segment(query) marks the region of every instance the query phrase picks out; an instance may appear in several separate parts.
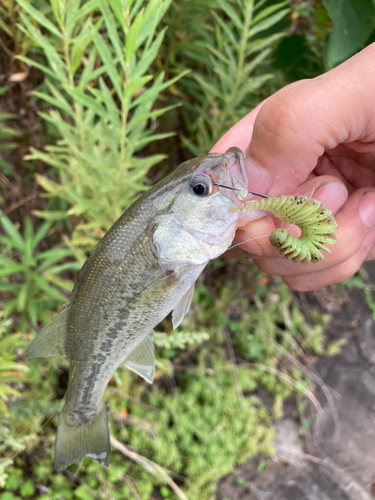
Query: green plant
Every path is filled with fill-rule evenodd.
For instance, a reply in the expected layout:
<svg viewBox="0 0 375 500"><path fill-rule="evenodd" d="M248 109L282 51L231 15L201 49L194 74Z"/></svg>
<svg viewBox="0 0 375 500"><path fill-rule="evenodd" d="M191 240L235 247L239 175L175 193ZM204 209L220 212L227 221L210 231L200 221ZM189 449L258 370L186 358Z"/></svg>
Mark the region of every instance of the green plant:
<svg viewBox="0 0 375 500"><path fill-rule="evenodd" d="M333 0L323 0L323 3L328 12L333 24L333 30L329 38L326 49L325 58L325 63L326 69L330 69L342 62L361 48L374 28L375 6L373 0L344 0L340 2Z"/></svg>
<svg viewBox="0 0 375 500"><path fill-rule="evenodd" d="M9 415L7 406L7 402L10 396L17 397L21 396L20 392L10 385L8 384L22 382L23 378L23 374L27 371L27 367L23 364L16 362L17 354L17 349L25 342L21 342L21 334L15 334L9 335L9 330L13 321L4 318L4 313L0 311L0 414Z"/></svg>
<svg viewBox="0 0 375 500"><path fill-rule="evenodd" d="M158 154L142 157L138 152L151 142L169 137L172 133L156 133L155 127L147 125L168 110L170 106L154 108L155 103L162 91L183 75L166 82L162 71L154 75L150 68L160 48L166 28L159 30L159 23L172 0L152 0L144 8L140 2L122 2L118 0L80 5L80 1L52 2L52 14L48 17L37 10L24 0L18 0L24 11L21 16L26 31L33 43L41 47L47 62L43 64L23 56L21 60L40 69L47 75L44 91L35 91L34 95L52 107L48 113L39 113L44 120L55 127L61 138L56 145L49 145L44 152L35 150L27 158L33 160L41 160L58 171L59 180L55 181L45 176L40 176L38 180L49 196L61 198L70 204L67 213L37 212L41 217L58 218L74 215L79 216L82 222L78 228L75 243L94 243L93 236L98 239L146 187L148 170L165 156Z"/></svg>
<svg viewBox="0 0 375 500"><path fill-rule="evenodd" d="M50 221L45 221L35 232L31 218L26 219L23 234L20 233L16 225L7 217L2 215L0 221L4 234L0 236L0 242L2 250L0 257L0 290L6 298L4 308L5 317L17 313L19 318L18 327L20 331L24 330L30 320L32 326L37 327L39 320L46 324L51 318L51 312L56 310L56 304L66 301L66 296L61 291L68 292L72 290L72 281L60 279L60 274L69 270L78 270L82 265L73 261L61 263L65 259L72 258L72 253L70 249L62 246L57 246L52 249L43 251L39 250L40 243L48 234L52 224Z"/></svg>
<svg viewBox="0 0 375 500"><path fill-rule="evenodd" d="M194 139L194 144L188 137L183 141L195 155L207 152L222 135L258 102L254 95L273 75L260 70L270 55L273 47L285 34L281 32L269 33L269 30L289 13L288 2L282 2L263 8L264 2L251 0L229 1L221 0L217 2L220 11L212 11L215 22L213 29L206 28L205 50L208 54L204 73L196 71L192 74L193 80L190 84L186 84L186 90L193 98L188 107L198 118L185 123L190 134Z"/></svg>
<svg viewBox="0 0 375 500"><path fill-rule="evenodd" d="M10 168L9 164L3 156L5 152L10 152L15 146L14 142L12 142L13 139L20 136L20 132L13 128L6 125L7 121L15 117L15 115L9 113L5 113L0 111L0 166L5 172L9 172ZM6 93L8 87L0 87L0 97Z"/></svg>

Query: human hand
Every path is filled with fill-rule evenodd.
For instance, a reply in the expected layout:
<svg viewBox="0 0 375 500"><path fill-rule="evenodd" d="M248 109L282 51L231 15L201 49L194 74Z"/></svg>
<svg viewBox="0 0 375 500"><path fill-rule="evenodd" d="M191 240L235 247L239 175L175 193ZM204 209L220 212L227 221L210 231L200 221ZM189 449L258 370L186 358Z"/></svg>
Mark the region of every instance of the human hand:
<svg viewBox="0 0 375 500"><path fill-rule="evenodd" d="M302 291L313 290L329 284L341 282L356 272L364 260L375 258L375 43L336 68L314 79L296 82L282 89L263 102L228 131L218 142L211 151L222 152L233 145L239 147L245 153L245 165L249 182L249 189L271 195L298 194L316 198L331 210L338 222L337 243L325 257L322 262L307 265L297 264L285 259L275 252L267 237L276 227L270 215L249 223L237 231L235 243L243 242L240 248L250 253L258 267L267 273L281 276L291 288Z"/></svg>

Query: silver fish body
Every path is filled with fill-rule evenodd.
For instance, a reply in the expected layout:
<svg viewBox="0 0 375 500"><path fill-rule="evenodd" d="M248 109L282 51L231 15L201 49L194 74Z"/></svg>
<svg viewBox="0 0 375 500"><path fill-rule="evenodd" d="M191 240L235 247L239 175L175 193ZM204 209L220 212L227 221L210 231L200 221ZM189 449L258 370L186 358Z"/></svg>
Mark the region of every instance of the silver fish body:
<svg viewBox="0 0 375 500"><path fill-rule="evenodd" d="M232 148L222 155L213 154L193 159L182 164L169 176L140 197L118 220L94 249L81 271L65 309L37 335L27 351L28 357L43 357L66 354L70 361L69 381L65 404L60 417L55 446L55 467L58 472L83 457L91 457L105 465L109 464L110 448L107 414L103 401L103 395L108 382L119 365L123 364L152 383L154 368L153 346L150 336L154 327L172 311L173 327L177 327L189 309L195 282L208 262L222 254L231 244L236 228L249 220L259 217L259 211L228 212L229 208L243 203L247 195L247 181L244 169L242 151ZM224 184L235 187L236 191L218 187L214 183Z"/></svg>

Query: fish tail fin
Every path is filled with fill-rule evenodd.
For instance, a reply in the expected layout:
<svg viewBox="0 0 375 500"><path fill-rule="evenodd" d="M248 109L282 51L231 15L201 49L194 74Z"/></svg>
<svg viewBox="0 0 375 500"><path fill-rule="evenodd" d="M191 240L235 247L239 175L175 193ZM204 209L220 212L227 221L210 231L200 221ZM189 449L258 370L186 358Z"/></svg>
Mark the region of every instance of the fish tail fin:
<svg viewBox="0 0 375 500"><path fill-rule="evenodd" d="M103 403L101 407L90 420L78 424L72 421L68 413L63 410L60 417L55 444L54 465L56 471L59 472L65 469L79 459L86 457L92 458L97 460L103 465L108 466L110 458L110 439L108 425L107 408Z"/></svg>

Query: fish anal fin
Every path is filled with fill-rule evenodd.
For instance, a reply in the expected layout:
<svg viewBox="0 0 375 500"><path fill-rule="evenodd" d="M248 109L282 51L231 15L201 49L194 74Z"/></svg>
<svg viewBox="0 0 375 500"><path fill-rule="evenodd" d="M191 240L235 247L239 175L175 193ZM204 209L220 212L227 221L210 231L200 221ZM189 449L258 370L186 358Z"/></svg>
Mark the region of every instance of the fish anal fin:
<svg viewBox="0 0 375 500"><path fill-rule="evenodd" d="M42 329L31 343L26 352L26 356L30 358L38 358L56 356L62 356L67 355L66 345L69 314L70 306L69 306L52 319L53 320Z"/></svg>
<svg viewBox="0 0 375 500"><path fill-rule="evenodd" d="M55 444L54 463L55 471L60 472L78 460L85 457L96 459L103 465L108 466L110 458L110 440L106 405L102 404L101 408L90 420L77 424L72 421L68 413L63 411L60 417Z"/></svg>
<svg viewBox="0 0 375 500"><path fill-rule="evenodd" d="M154 346L149 334L145 339L135 348L125 360L124 365L125 366L136 373L150 383L153 382L155 366L154 350Z"/></svg>
<svg viewBox="0 0 375 500"><path fill-rule="evenodd" d="M173 311L172 315L172 319L173 329L175 330L180 324L187 313L190 307L193 296L195 284L193 284L182 297Z"/></svg>

